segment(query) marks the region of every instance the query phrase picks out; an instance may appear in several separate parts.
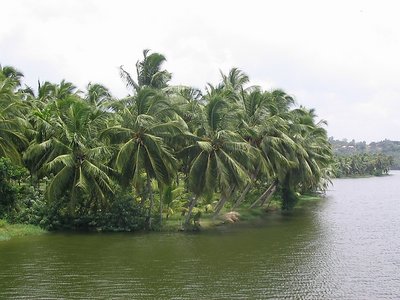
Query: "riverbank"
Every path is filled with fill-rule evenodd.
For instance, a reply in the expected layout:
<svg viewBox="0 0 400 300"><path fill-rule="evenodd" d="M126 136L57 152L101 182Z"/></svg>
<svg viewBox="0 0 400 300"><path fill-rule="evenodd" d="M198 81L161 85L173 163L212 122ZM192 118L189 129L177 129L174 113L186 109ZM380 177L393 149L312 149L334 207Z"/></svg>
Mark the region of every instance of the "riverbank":
<svg viewBox="0 0 400 300"><path fill-rule="evenodd" d="M277 199L273 199L269 205L262 207L255 208L243 207L233 210L234 215L232 219L232 211L228 208L223 210L219 216L215 217L212 211L206 213L202 213L200 218L194 223L192 229L196 231L208 231L213 230L222 225L228 226L241 224L239 225L243 226L255 224L261 222L271 214L282 213L280 206L280 201ZM35 235L46 233L47 231L35 225L23 224L9 224L7 221L0 219L0 241L8 240L15 237ZM162 226L153 228L155 232L175 232L182 231L185 218L186 217L179 214L175 214L164 220ZM319 201L323 196L317 195L301 195L297 204L296 207L301 207L306 203L310 201Z"/></svg>
<svg viewBox="0 0 400 300"><path fill-rule="evenodd" d="M212 211L207 213L202 213L198 221L192 223L193 225L193 230L198 231L208 231L213 230L222 225L226 225L227 226L240 224L245 226L260 223L271 214L282 213L280 200L274 198L267 206L254 208L250 209L248 206L243 206L232 211L228 208L222 210L219 216L215 217ZM163 225L156 231L163 232L171 232L182 231L185 218L186 217L176 214L167 219L163 219ZM320 200L325 196L321 195L300 195L297 203L295 207L299 208L310 202ZM236 215L233 218L229 215L233 213Z"/></svg>
<svg viewBox="0 0 400 300"><path fill-rule="evenodd" d="M46 232L46 231L37 226L24 224L10 224L4 220L0 219L0 241L8 240L15 237L20 237L25 236L42 234Z"/></svg>
<svg viewBox="0 0 400 300"><path fill-rule="evenodd" d="M266 217L268 211L278 210L274 208L269 209L263 208L248 209L244 208L240 208L233 211L229 210L223 211L219 216L215 217L214 216L213 212L207 213L203 213L199 219L200 220L193 221L192 229L196 231L212 230L219 226L226 224L226 225L237 223L244 224L248 224L259 221ZM185 220L184 216L173 215L168 219L163 221L162 227L155 231L164 232L170 232L183 231L183 225Z"/></svg>

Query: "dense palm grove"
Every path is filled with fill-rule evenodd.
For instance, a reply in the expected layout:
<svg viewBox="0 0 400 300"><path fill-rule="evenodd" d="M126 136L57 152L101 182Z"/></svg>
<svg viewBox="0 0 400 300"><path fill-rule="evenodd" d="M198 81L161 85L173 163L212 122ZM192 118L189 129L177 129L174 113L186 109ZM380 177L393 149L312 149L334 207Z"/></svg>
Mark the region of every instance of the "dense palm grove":
<svg viewBox="0 0 400 300"><path fill-rule="evenodd" d="M387 175L390 169L393 164L393 157L380 153L374 153L370 154L366 153L359 153L361 154L356 154L344 156L344 155L338 156L340 155L335 156L334 172L336 177L370 176L376 176Z"/></svg>
<svg viewBox="0 0 400 300"><path fill-rule="evenodd" d="M336 140L331 137L329 140L332 146L333 151L335 155L342 156L351 156L365 154L369 154L373 156L373 154L381 154L389 159L391 157L391 164L390 169L399 170L400 168L400 141L392 141L387 139L377 142L372 142L368 144L365 141L361 142L356 142L355 140L347 141L346 139L340 140Z"/></svg>
<svg viewBox="0 0 400 300"><path fill-rule="evenodd" d="M229 209L262 207L270 202L273 194L281 199L282 209L289 210L293 207L299 194L324 189L328 183L331 172L332 155L323 121L317 121L314 110L295 106L294 99L281 90L265 91L257 86L250 86L248 75L235 68L230 70L217 85L208 84L204 91L184 86L169 86L171 74L161 67L166 58L158 53L151 53L146 50L142 59L136 63L137 79L121 66L120 74L130 92L124 99L115 99L107 88L99 84L89 83L85 91L80 91L71 83L63 81L58 84L47 82L40 83L37 91L22 85L23 75L12 67L3 66L0 70L0 194L0 217L16 222L39 224L47 229L72 228L94 228L102 230L127 230L160 228L167 217L179 215L186 229L203 214L218 216L222 211Z"/></svg>

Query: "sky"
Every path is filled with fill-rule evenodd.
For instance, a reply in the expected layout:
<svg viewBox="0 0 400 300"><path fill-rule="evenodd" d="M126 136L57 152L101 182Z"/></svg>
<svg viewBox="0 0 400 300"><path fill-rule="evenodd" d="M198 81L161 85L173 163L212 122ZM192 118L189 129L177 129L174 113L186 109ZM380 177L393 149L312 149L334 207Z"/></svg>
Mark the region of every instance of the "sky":
<svg viewBox="0 0 400 300"><path fill-rule="evenodd" d="M328 122L328 135L341 139L371 142L385 139L400 140L400 22L397 0L363 1L260 0L234 1L216 0L186 1L182 0L110 1L88 0L15 0L2 2L2 15L0 19L0 64L14 66L25 74L25 84L36 88L38 80L56 82L66 79L82 89L90 82L105 84L117 98L127 95L128 91L119 76L118 68L122 64L125 69L134 74L136 61L142 58L144 48L164 54L168 60L163 67L174 74L171 84L187 85L203 89L207 83L217 84L220 80L220 71L227 73L231 67L238 67L248 75L252 84L261 86L265 90L281 88L294 97L299 105L315 109L318 117Z"/></svg>

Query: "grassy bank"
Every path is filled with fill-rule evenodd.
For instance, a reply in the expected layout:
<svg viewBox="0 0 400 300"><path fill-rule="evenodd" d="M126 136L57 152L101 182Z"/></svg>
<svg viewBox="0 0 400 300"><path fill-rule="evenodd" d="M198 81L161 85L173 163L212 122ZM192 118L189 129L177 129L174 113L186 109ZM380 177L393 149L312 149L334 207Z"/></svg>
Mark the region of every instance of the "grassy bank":
<svg viewBox="0 0 400 300"><path fill-rule="evenodd" d="M10 224L4 220L0 219L0 241L8 240L12 238L17 237L32 235L36 235L45 233L46 231L37 226L32 225L20 224Z"/></svg>
<svg viewBox="0 0 400 300"><path fill-rule="evenodd" d="M231 210L222 210L220 216L214 218L213 212L207 213L202 213L199 223L200 226L199 229L204 230L211 230L217 226L231 223L224 220L223 215L229 212ZM267 211L263 208L248 209L242 208L234 210L240 214L238 223L249 223L256 222L266 217ZM158 231L170 232L174 232L182 230L185 219L185 217L178 214L171 216L168 220L166 219L163 220L163 225Z"/></svg>
<svg viewBox="0 0 400 300"><path fill-rule="evenodd" d="M249 208L250 203L234 210L235 212L239 213L239 220L235 222L231 222L225 219L224 215L232 211L229 207L222 209L220 214L218 217L214 218L212 211L205 213L203 212L199 221L200 226L199 229L203 231L204 230L211 230L217 226L224 224L238 223L241 224L248 224L257 223L262 220L269 217L267 216L271 213L275 213L280 211L280 202L278 198L274 198L269 205L263 207ZM185 216L178 214L174 214L169 217L169 219L163 219L163 226L158 230L160 231L173 232L182 230L185 219ZM307 197L301 196L299 202L303 200L316 199L314 200L321 199L318 197Z"/></svg>
<svg viewBox="0 0 400 300"><path fill-rule="evenodd" d="M237 209L234 210L240 214L239 219L237 223L242 224L256 224L264 219L268 218L271 214L282 213L281 208L281 203L280 198L274 197L269 204L262 207L258 207L250 209L248 205L244 205ZM204 230L212 229L216 226L223 224L231 224L231 222L224 220L223 215L231 211L229 208L221 211L221 216L213 220L212 213L208 214L203 214L200 221L201 229ZM300 195L297 203L295 207L301 208L309 203L318 202L325 196L316 194L308 194L306 195ZM173 227L173 224L169 224L170 231ZM174 224L177 225L177 222Z"/></svg>
<svg viewBox="0 0 400 300"><path fill-rule="evenodd" d="M239 215L238 220L232 221L225 219L224 215L232 211L229 207L224 208L218 217L214 218L212 211L202 213L198 223L200 226L196 229L205 230L213 230L218 226L224 224L238 223L245 225L257 224L264 219L268 218L270 214L281 213L280 202L279 198L274 198L269 204L263 207L258 207L251 209L246 204L235 210ZM0 241L8 240L15 237L43 234L43 233L48 232L37 226L24 224L9 224L7 221L0 219ZM176 232L182 230L185 219L186 218L179 213L170 215L168 219L164 217L163 219L162 226L156 225L155 227L155 231L164 232ZM296 206L300 208L308 203L321 200L321 195L300 195L299 200Z"/></svg>

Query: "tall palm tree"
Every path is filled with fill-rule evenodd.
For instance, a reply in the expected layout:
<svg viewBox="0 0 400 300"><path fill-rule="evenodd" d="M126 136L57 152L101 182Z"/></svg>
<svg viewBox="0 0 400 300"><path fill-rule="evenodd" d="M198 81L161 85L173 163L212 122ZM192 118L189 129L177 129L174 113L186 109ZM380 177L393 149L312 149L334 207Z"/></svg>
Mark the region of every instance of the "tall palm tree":
<svg viewBox="0 0 400 300"><path fill-rule="evenodd" d="M257 204L263 204L272 195L276 188L277 182L277 178L283 170L291 164L288 153L289 150L294 147L294 142L288 135L288 123L284 116L279 115L278 111L275 107L278 100L271 96L276 92L263 92L259 87L251 87L246 90L242 90L237 98L240 109L240 120L239 131L242 137L255 148L258 149L256 159L249 170L252 181L246 186L233 206L238 207L245 199L253 184L257 180L263 179L267 185L266 189L252 206L253 207ZM283 114L283 104L281 110ZM284 112L288 111L287 107Z"/></svg>
<svg viewBox="0 0 400 300"><path fill-rule="evenodd" d="M196 133L196 131L200 129L204 121L204 115L203 110L205 101L201 91L199 89L183 86L172 86L164 89L164 91L168 94L171 104L173 108L181 117L185 121L189 128L192 133Z"/></svg>
<svg viewBox="0 0 400 300"><path fill-rule="evenodd" d="M19 91L17 91L17 87L21 85L20 79L24 75L15 69L7 66L3 67L0 66L0 156L8 157L15 163L21 163L21 158L20 153L26 148L28 141L25 135L28 124L25 121L23 117L25 108L21 100L21 96Z"/></svg>
<svg viewBox="0 0 400 300"><path fill-rule="evenodd" d="M159 53L153 53L149 54L150 50L147 49L143 51L143 60L137 62L136 64L137 80L134 80L130 74L120 65L120 76L125 82L127 86L137 92L143 87L149 87L159 89L166 87L172 76L168 71L161 69L163 64L166 60L165 56Z"/></svg>
<svg viewBox="0 0 400 300"><path fill-rule="evenodd" d="M104 86L100 84L95 84L89 83L87 86L87 91L85 96L84 99L91 104L94 108L99 109L106 109L106 106L109 105L109 101L112 100L112 96L109 90Z"/></svg>
<svg viewBox="0 0 400 300"><path fill-rule="evenodd" d="M11 81L14 88L15 89L20 87L21 85L21 81L24 76L22 72L11 66L1 66L0 64L0 73L2 78L3 79L1 80L8 79Z"/></svg>
<svg viewBox="0 0 400 300"><path fill-rule="evenodd" d="M282 182L283 196L283 208L287 210L291 209L295 203L297 198L294 193L296 189L303 192L317 189L318 188L324 188L324 183L329 182L329 171L333 160L331 146L327 137L327 133L325 129L326 121L322 120L318 122L315 121L316 116L313 109L309 110L302 107L292 112L293 118L291 124L290 133L294 140L296 145L292 152L292 158L296 163L286 171Z"/></svg>
<svg viewBox="0 0 400 300"><path fill-rule="evenodd" d="M106 206L109 198L108 195L113 192L113 182L110 176L112 171L106 164L110 153L106 146L100 143L97 138L98 133L104 128L105 116L100 111L94 112L88 103L74 95L62 100L57 100L55 107L59 110L53 111L57 116L48 120L54 130L51 134L46 135L44 141L32 143L25 153L25 159L37 163L36 169L44 174L53 174L47 189L47 196L49 200L54 200L62 195L66 196L68 203L72 209L84 202L88 209L95 209Z"/></svg>
<svg viewBox="0 0 400 300"><path fill-rule="evenodd" d="M58 85L47 81L41 83L39 80L38 85L37 98L33 95L28 97L26 102L29 107L29 111L26 117L32 127L32 131L30 135L31 145L28 152L24 154L24 162L31 174L32 178L38 179L44 176L47 172L42 168L47 159L50 152L54 150L50 147L46 151L38 150L41 144L47 142L53 138L57 138L60 131L60 119L64 114L71 102L69 101L79 99L79 92L72 83L62 80ZM36 152L34 155L31 151Z"/></svg>
<svg viewBox="0 0 400 300"><path fill-rule="evenodd" d="M244 90L244 85L248 83L249 79L248 75L244 73L244 72L237 68L232 68L228 73L228 75L226 75L221 72L222 81L221 85L226 89L231 91L238 95Z"/></svg>
<svg viewBox="0 0 400 300"><path fill-rule="evenodd" d="M180 135L187 131L186 123L173 111L166 96L160 90L156 90L149 87L142 87L130 101L126 101L124 106L115 106L118 114L118 124L108 128L102 133L102 137L107 139L113 144L120 145L115 161L116 168L121 174L122 185L127 187L131 184L137 186L142 180L141 174L145 171L146 177L146 193L142 202L146 201L146 198L150 199L150 207L148 210L148 226L151 227L151 211L153 204L153 193L151 184L151 180L154 179L162 184L169 184L174 176L177 166L177 162L174 156L171 147L165 142L173 136Z"/></svg>
<svg viewBox="0 0 400 300"><path fill-rule="evenodd" d="M248 176L246 170L252 155L252 150L249 144L238 134L228 129L227 123L230 118L230 108L227 102L221 97L213 97L206 106L205 110L206 116L206 122L203 126L202 134L196 140L181 151L181 155L185 155L190 158L189 181L189 186L190 190L194 195L189 203L189 207L185 222L185 227L189 226L192 211L199 197L209 193L213 193L219 186L222 195L219 204L216 208L215 214L219 213L233 188L243 186L248 180Z"/></svg>

